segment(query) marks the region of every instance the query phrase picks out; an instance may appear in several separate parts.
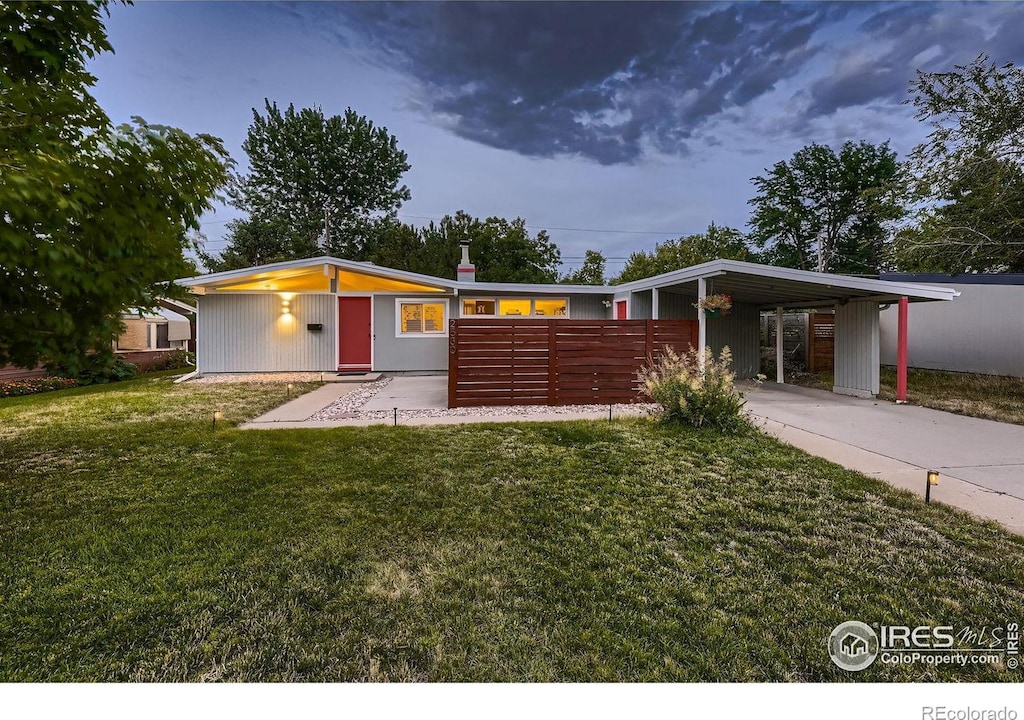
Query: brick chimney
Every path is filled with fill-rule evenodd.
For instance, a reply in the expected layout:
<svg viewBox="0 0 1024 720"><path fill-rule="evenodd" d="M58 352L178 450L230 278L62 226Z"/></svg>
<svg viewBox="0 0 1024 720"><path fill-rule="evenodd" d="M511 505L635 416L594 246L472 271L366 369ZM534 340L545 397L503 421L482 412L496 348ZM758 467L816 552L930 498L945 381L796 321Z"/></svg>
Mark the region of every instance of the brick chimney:
<svg viewBox="0 0 1024 720"><path fill-rule="evenodd" d="M475 282L475 276L476 270L475 266L470 262L469 249L470 244L468 240L464 240L460 242L461 252L461 261L457 268L457 280L464 282Z"/></svg>

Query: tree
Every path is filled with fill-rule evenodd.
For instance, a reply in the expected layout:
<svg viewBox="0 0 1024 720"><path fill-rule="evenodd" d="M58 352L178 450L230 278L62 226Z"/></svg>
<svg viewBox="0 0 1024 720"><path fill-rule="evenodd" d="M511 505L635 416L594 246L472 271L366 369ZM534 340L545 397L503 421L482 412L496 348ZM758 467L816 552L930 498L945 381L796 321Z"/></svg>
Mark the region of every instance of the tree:
<svg viewBox="0 0 1024 720"><path fill-rule="evenodd" d="M1024 272L1024 144L1024 69L1008 64L998 67L982 54L968 65L954 66L953 72L929 73L918 71L910 92L917 119L930 123L933 128L926 141L915 148L909 158L915 181L914 196L920 207L915 224L901 233L892 253L901 269L949 272Z"/></svg>
<svg viewBox="0 0 1024 720"><path fill-rule="evenodd" d="M412 194L399 180L410 166L395 137L349 107L342 116L326 117L320 107L296 110L292 104L282 112L275 103L265 101L265 116L253 108L253 119L242 147L249 157L250 172L236 178L231 194L233 205L249 213L249 220L229 228L228 246L216 266L244 267L254 239L273 248L280 259L297 259L325 252L340 257L361 260L374 251L369 246L375 220L394 213Z"/></svg>
<svg viewBox="0 0 1024 720"><path fill-rule="evenodd" d="M198 230L198 218L227 179L230 161L219 140L207 135L190 136L182 131L133 119L133 124L114 127L88 91L96 79L85 71L86 60L110 49L102 21L107 2L3 5L0 11L0 159L4 182L0 184L0 308L0 364L60 366L73 375L87 366L112 362L111 342L120 330L120 317L125 308L153 308L156 296L168 292L170 279L191 273L195 269L183 256L192 243L188 230Z"/></svg>
<svg viewBox="0 0 1024 720"><path fill-rule="evenodd" d="M581 267L563 277L560 282L567 284L584 285L605 285L606 258L599 251L587 250Z"/></svg>
<svg viewBox="0 0 1024 720"><path fill-rule="evenodd" d="M197 251L198 257L208 272L217 272L283 261L297 258L296 249L291 245L289 228L285 227L278 221L261 222L250 218L230 220L227 227L230 244L218 255L209 254L204 251Z"/></svg>
<svg viewBox="0 0 1024 720"><path fill-rule="evenodd" d="M887 142L880 145L847 141L838 154L828 146L813 143L796 152L790 161L776 163L765 175L752 178L758 194L748 203L754 207L750 223L752 241L763 250L763 259L771 264L822 272L877 273L882 263L887 236L886 224L903 217L901 168Z"/></svg>
<svg viewBox="0 0 1024 720"><path fill-rule="evenodd" d="M736 229L719 226L712 222L705 232L670 240L656 244L652 252L639 251L631 254L622 272L612 281L616 284L637 280L718 259L729 259L747 261L755 259L742 233Z"/></svg>
<svg viewBox="0 0 1024 720"><path fill-rule="evenodd" d="M560 263L560 252L544 230L531 237L522 218L510 221L503 218L491 217L481 221L459 210L454 216L446 216L437 224L432 222L422 230L422 248L415 263L419 272L454 279L461 255L460 244L464 239L470 242L471 258L476 267L477 281L520 283L554 283L557 279L557 270Z"/></svg>
<svg viewBox="0 0 1024 720"><path fill-rule="evenodd" d="M391 215L378 220L370 227L368 249L364 259L381 266L414 272L424 272L426 266L423 261L423 239L419 230L413 226L399 221Z"/></svg>
<svg viewBox="0 0 1024 720"><path fill-rule="evenodd" d="M899 232L891 249L892 263L904 271L949 273L992 272L1024 272L1024 173L1018 165L1006 160L989 159L988 163L974 158L969 169L950 179L944 186L943 204L924 208L917 216L916 223Z"/></svg>

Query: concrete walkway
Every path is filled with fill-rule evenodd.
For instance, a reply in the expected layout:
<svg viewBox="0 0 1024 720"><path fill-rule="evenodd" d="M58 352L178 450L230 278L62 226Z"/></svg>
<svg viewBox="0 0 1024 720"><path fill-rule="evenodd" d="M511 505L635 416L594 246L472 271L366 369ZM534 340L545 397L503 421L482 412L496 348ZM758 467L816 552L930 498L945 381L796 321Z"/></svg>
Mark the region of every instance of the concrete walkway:
<svg viewBox="0 0 1024 720"><path fill-rule="evenodd" d="M770 433L803 450L924 496L927 469L940 471L940 484L932 488L932 500L956 506L982 517L994 520L1016 533L1024 534L1024 426L993 422L910 405L897 405L887 401L858 399L812 389L767 383L746 393L748 411Z"/></svg>
<svg viewBox="0 0 1024 720"><path fill-rule="evenodd" d="M258 426L265 426L271 428L278 428L304 422L316 412L346 395L359 389L363 385L352 383L330 383L322 386L300 396L240 426L246 428Z"/></svg>

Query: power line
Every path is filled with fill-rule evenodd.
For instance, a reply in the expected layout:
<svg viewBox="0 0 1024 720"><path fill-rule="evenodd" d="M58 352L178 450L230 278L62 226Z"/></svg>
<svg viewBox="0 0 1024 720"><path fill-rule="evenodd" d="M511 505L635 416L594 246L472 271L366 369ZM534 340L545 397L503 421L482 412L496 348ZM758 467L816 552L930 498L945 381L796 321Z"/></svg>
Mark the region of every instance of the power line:
<svg viewBox="0 0 1024 720"><path fill-rule="evenodd" d="M579 228L555 226L541 226L528 224L524 227L535 230L548 230L595 233L676 236L685 236L695 234L683 231L652 231L592 228ZM443 217L415 215L404 213L396 213L400 217L436 221L442 221ZM201 226L227 223L231 220L200 222Z"/></svg>

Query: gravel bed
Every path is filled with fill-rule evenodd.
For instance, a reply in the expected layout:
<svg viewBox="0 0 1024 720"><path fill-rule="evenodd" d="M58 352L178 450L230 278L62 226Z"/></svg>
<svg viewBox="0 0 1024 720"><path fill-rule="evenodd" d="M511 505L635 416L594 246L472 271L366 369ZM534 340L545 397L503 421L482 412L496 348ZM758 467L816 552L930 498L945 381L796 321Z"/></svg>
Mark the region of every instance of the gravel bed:
<svg viewBox="0 0 1024 720"><path fill-rule="evenodd" d="M301 382L320 382L324 374L319 372L279 372L275 373L223 373L205 374L187 382L202 384L235 383L278 383Z"/></svg>
<svg viewBox="0 0 1024 720"><path fill-rule="evenodd" d="M607 413L609 406L605 405L580 405L558 406L534 405L472 407L399 410L399 418L427 418L496 416L513 418L519 416L543 414L555 417L562 415L573 415L583 413ZM376 382L365 385L312 415L310 421L324 421L350 419L371 420L387 420L393 418L393 411L359 411L360 407L390 383L391 378L383 378ZM652 403L612 404L612 416L646 414L654 413L659 406Z"/></svg>
<svg viewBox="0 0 1024 720"><path fill-rule="evenodd" d="M318 411L308 419L313 421L332 420L344 418L367 417L376 413L360 413L356 411L391 382L391 377L383 377L377 381L364 384L357 389L345 395L326 407Z"/></svg>

